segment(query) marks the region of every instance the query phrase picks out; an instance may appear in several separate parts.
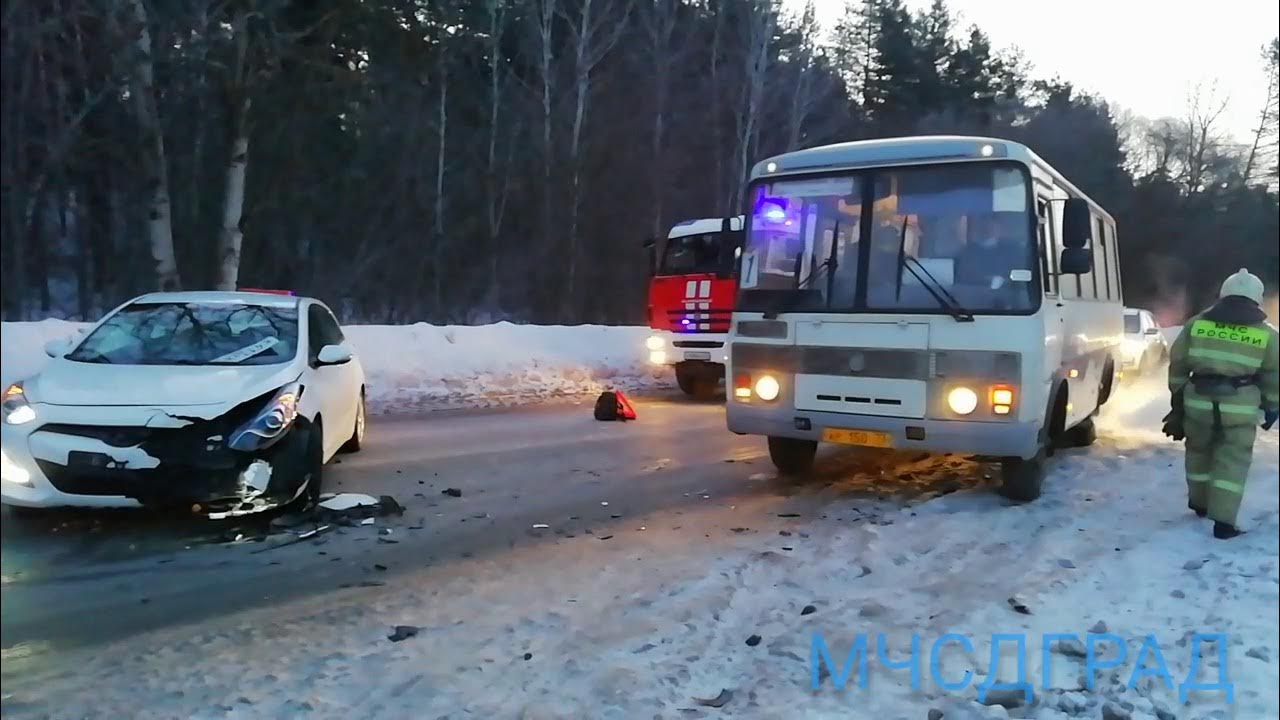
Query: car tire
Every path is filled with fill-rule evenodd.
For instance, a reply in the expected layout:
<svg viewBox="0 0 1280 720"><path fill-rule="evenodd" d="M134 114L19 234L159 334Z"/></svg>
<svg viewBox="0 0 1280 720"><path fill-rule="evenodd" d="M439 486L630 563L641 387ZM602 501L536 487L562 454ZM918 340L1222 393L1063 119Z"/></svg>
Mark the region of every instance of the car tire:
<svg viewBox="0 0 1280 720"><path fill-rule="evenodd" d="M306 488L300 499L303 503L305 508L313 508L319 503L322 492L324 469L324 452L323 429L321 420L318 416L311 426L307 453Z"/></svg>
<svg viewBox="0 0 1280 720"><path fill-rule="evenodd" d="M361 450L366 431L367 424L365 400L363 391L362 389L357 402L357 413L351 436L338 451L345 453L355 453Z"/></svg>
<svg viewBox="0 0 1280 720"><path fill-rule="evenodd" d="M812 468L816 454L817 442L813 441L773 436L768 436L768 447L771 460L779 472L784 475L792 476L805 474Z"/></svg>
<svg viewBox="0 0 1280 720"><path fill-rule="evenodd" d="M1000 494L1007 498L1016 502L1032 502L1040 497L1046 468L1046 451L1042 448L1035 457L1028 459L1014 457L1002 459L1000 468L1001 481Z"/></svg>

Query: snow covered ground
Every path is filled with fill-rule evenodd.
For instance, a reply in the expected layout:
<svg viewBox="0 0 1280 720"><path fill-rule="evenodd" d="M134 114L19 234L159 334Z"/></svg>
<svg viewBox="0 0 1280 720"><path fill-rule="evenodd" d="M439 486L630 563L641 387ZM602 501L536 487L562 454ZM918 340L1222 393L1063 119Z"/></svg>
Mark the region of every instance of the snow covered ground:
<svg viewBox="0 0 1280 720"><path fill-rule="evenodd" d="M574 326L531 326L502 323L482 326L358 325L343 327L366 369L370 407L373 412L408 412L445 407L485 407L596 393L608 386L631 390L673 384L670 369L649 366L644 342L650 331L643 327ZM85 325L51 318L40 322L5 322L0 327L0 380L4 385L37 372L47 359L42 348L48 341L68 336Z"/></svg>
<svg viewBox="0 0 1280 720"><path fill-rule="evenodd" d="M982 487L982 468L952 457L910 462L885 475L835 465L837 493L824 497L821 514L784 512L796 498L760 495L736 504L712 498L627 520L609 539L583 534L410 571L383 587L357 588L152 633L63 658L59 669L5 682L5 717L261 718L436 717L515 718L923 718L934 708L947 718L1278 718L1277 605L1280 601L1277 432L1261 434L1240 520L1248 534L1227 542L1212 539L1209 524L1186 510L1181 448L1157 430L1169 399L1157 385L1126 388L1110 405L1094 448L1061 452L1039 502L1013 506ZM1000 633L1026 636L1028 678L1037 691L1034 705L1009 708L975 704L976 686L990 666L990 640ZM1128 644L1127 661L1086 688L1082 661L1071 648L1050 653L1054 671L1045 691L1041 639L1056 632L1084 636L1099 623ZM1218 693L1195 693L1181 706L1177 688L1191 670L1191 633L1225 633L1234 705ZM838 664L860 632L872 641L869 687L810 688L813 633L821 632ZM1126 689L1142 638L1155 636L1174 687L1144 681ZM964 690L944 691L931 678L929 657L934 641L951 631L973 642L972 654L951 645L942 656L941 675L952 682L971 670L976 678ZM907 657L911 634L919 635L921 683L913 689L909 671L885 669L874 648L878 632L887 636L893 661ZM866 495L866 490L958 484L966 489L909 503ZM395 625L413 626L417 634L395 643L387 638ZM1216 680L1216 653L1207 649L1202 680ZM1006 652L999 674L1011 680L1019 664ZM698 704L727 690L722 708ZM797 498L825 493L800 487Z"/></svg>

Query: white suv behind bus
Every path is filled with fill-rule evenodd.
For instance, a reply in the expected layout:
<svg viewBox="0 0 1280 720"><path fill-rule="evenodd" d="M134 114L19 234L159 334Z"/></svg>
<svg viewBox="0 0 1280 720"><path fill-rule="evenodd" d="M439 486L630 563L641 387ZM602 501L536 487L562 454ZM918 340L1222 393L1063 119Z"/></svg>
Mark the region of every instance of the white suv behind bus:
<svg viewBox="0 0 1280 720"><path fill-rule="evenodd" d="M1150 311L1127 307L1124 312L1124 337L1121 348L1122 372L1146 375L1159 368L1168 360L1169 352L1168 342L1161 328Z"/></svg>

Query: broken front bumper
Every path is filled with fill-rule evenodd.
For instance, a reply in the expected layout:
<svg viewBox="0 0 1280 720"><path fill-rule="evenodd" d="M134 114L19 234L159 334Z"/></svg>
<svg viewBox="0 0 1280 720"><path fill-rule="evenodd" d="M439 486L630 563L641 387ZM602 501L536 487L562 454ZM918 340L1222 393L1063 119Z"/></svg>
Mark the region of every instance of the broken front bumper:
<svg viewBox="0 0 1280 720"><path fill-rule="evenodd" d="M226 439L245 419L242 415L255 408L248 402L210 420L182 416L177 410L164 411L153 408L113 407L92 408L36 405L37 420L24 425L1 425L4 460L0 496L6 504L30 507L103 507L178 506L209 513L262 511L293 499L302 491L309 468L309 424L300 416L291 430L272 446L256 453L237 452L226 447Z"/></svg>

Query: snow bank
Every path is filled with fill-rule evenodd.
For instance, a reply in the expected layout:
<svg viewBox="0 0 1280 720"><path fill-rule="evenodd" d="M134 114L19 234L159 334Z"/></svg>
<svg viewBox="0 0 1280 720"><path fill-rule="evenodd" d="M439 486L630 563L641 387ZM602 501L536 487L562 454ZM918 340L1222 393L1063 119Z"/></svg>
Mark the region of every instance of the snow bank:
<svg viewBox="0 0 1280 720"><path fill-rule="evenodd" d="M53 340L72 337L77 331L85 328L88 324L55 319L33 322L0 322L0 385L7 387L10 383L30 376L42 369L48 359L44 351L45 344Z"/></svg>
<svg viewBox="0 0 1280 720"><path fill-rule="evenodd" d="M670 370L648 366L644 342L649 332L645 327L571 326L535 326L504 323L483 326L381 325L356 325L343 328L366 370L369 403L373 412L401 412L445 407L506 405L549 398L595 393L607 386L633 390L670 383ZM0 381L5 384L37 373L47 360L42 347L50 340L69 336L86 325L53 319L35 322L17 322L0 324Z"/></svg>
<svg viewBox="0 0 1280 720"><path fill-rule="evenodd" d="M404 326L349 326L343 329L358 352L367 372L369 397L377 408L402 410L448 406L486 406L512 404L532 399L595 393L608 386L632 390L670 382L670 371L648 365L645 344L650 331L643 327L517 325L505 322L482 326L435 326L423 324Z"/></svg>

